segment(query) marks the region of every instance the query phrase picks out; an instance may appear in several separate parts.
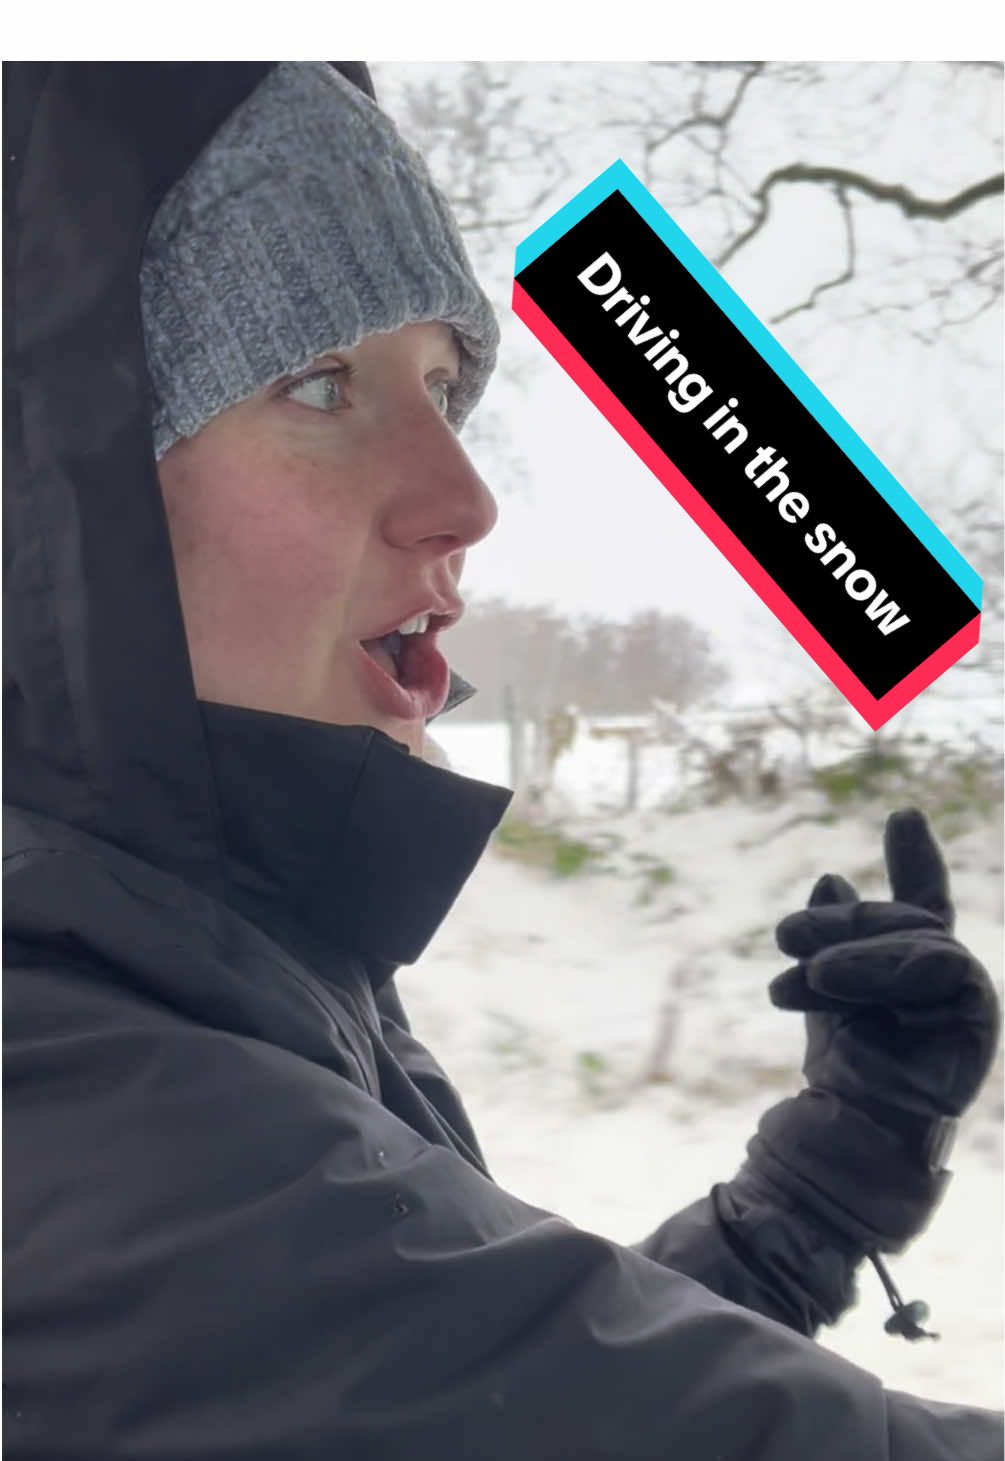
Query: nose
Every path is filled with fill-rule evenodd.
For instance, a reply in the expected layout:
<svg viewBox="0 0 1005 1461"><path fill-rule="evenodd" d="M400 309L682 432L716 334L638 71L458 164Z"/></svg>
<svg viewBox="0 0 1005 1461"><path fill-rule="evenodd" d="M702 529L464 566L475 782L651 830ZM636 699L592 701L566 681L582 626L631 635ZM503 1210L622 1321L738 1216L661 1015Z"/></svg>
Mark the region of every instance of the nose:
<svg viewBox="0 0 1005 1461"><path fill-rule="evenodd" d="M454 555L477 543L493 529L499 513L495 499L447 422L437 415L425 420L418 429L413 417L413 430L400 445L400 466L395 475L396 487L386 506L383 527L385 539L395 547L421 550L432 559Z"/></svg>

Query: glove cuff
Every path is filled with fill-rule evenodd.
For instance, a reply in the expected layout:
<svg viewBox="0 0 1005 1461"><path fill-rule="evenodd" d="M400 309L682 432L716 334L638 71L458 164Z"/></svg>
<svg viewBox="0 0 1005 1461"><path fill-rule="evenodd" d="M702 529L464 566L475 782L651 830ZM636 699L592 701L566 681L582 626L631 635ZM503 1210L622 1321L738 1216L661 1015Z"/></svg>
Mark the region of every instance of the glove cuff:
<svg viewBox="0 0 1005 1461"><path fill-rule="evenodd" d="M765 1111L747 1150L751 1167L780 1191L788 1194L856 1244L895 1253L926 1227L945 1192L951 1173L932 1164L939 1154L878 1120L876 1114L850 1104L822 1089L811 1087Z"/></svg>
<svg viewBox="0 0 1005 1461"><path fill-rule="evenodd" d="M844 1095L837 1097L847 1105L862 1111L878 1126L899 1137L903 1145L933 1174L943 1169L953 1149L960 1119L953 1116L922 1115L863 1094L857 1094L854 1098Z"/></svg>

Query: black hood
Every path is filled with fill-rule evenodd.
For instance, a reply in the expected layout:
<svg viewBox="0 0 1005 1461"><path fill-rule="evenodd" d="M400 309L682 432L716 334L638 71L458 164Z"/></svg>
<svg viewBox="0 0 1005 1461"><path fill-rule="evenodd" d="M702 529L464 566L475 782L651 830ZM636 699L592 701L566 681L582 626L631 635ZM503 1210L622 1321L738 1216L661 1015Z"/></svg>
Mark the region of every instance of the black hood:
<svg viewBox="0 0 1005 1461"><path fill-rule="evenodd" d="M313 882L354 868L353 896L338 924L360 951L396 961L415 959L464 881L508 801L507 792L422 763L381 733L199 703L196 698L153 448L139 296L139 267L147 229L160 200L274 63L39 63L5 64L4 319L5 427L5 800L122 847L260 920L295 893L305 914L304 869L320 855ZM360 884L381 849L385 908L398 880L413 885L415 849L389 834L414 813L423 818L428 896L400 934L374 932L376 888ZM372 847L362 863L347 851L347 839L359 837L364 806ZM363 63L333 63L372 96L369 74ZM273 768L270 798L254 804L265 768ZM464 696L463 682L455 680L452 704Z"/></svg>

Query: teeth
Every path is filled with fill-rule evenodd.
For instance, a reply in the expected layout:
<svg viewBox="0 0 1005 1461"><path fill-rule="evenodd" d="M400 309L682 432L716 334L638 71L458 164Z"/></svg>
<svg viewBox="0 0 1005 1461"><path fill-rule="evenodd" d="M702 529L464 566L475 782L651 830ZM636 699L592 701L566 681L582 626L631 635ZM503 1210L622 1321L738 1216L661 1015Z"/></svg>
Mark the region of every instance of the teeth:
<svg viewBox="0 0 1005 1461"><path fill-rule="evenodd" d="M420 614L398 626L397 634L406 635L420 634L425 632L428 626L430 616L427 614Z"/></svg>

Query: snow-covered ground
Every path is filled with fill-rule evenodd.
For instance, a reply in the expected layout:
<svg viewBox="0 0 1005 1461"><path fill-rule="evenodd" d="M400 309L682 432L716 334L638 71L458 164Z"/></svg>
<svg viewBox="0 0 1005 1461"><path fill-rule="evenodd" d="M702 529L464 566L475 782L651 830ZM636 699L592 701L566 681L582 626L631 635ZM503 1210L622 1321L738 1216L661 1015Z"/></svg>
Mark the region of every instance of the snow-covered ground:
<svg viewBox="0 0 1005 1461"><path fill-rule="evenodd" d="M421 963L397 978L417 1034L432 1047L463 1094L498 1182L522 1197L619 1241L632 1242L736 1169L760 1111L801 1084L802 1020L772 1009L764 990L785 962L773 946L772 929L780 917L802 904L816 875L829 869L849 875L865 896L886 897L880 836L887 806L846 814L828 826L816 820L823 805L806 793L771 807L733 805L672 814L650 807L629 815L592 812L563 818L564 832L602 849L580 873L562 878L490 848ZM956 1177L926 1234L889 1266L905 1298L926 1298L942 1341L911 1344L882 1332L889 1306L871 1267L861 1269L859 1306L819 1339L893 1386L937 1399L999 1406L1002 1398L1002 1238L1001 1067L966 1120L952 1164ZM1001 981L1000 809L947 845L962 936ZM436 734L458 769L500 781L499 738L486 727L442 727ZM641 1080L648 1066L658 1079Z"/></svg>

